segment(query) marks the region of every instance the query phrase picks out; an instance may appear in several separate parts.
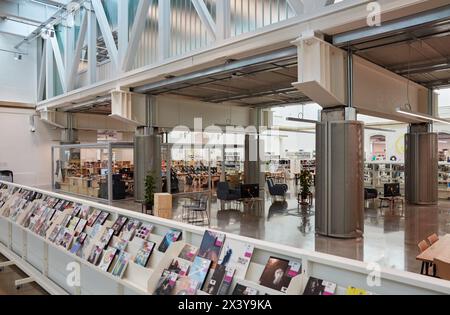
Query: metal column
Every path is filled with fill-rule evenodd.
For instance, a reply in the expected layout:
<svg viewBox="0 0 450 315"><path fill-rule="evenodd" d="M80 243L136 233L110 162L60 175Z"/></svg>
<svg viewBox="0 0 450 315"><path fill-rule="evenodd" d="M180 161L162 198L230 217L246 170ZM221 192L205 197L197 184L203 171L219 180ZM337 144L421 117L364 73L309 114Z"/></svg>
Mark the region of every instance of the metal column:
<svg viewBox="0 0 450 315"><path fill-rule="evenodd" d="M316 180L316 232L321 235L340 238L353 238L362 237L364 230L364 182L363 178L364 172L364 124L355 120L356 116L352 109L344 108L329 110L324 110L322 114L322 122L317 125L316 142L316 165L317 169Z"/></svg>
<svg viewBox="0 0 450 315"><path fill-rule="evenodd" d="M431 124L411 124L408 132L405 136L405 196L408 203L420 205L436 205L438 202L438 135L431 132Z"/></svg>

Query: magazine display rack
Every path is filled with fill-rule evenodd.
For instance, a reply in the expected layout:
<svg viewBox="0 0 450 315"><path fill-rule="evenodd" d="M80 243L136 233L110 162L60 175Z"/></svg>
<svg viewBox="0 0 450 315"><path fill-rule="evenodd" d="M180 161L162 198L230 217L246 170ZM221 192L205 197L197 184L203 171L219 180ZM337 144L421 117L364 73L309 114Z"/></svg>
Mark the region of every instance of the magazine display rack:
<svg viewBox="0 0 450 315"><path fill-rule="evenodd" d="M205 232L204 228L189 225L125 210L73 197L33 188L0 181L4 188L0 190L0 253L9 259L8 264L15 264L36 282L51 294L153 294L164 271L178 255L187 243L199 248ZM362 288L375 294L450 294L450 282L398 270L384 269L380 270L381 286L370 287L367 280L374 271L365 263L326 254L312 252L272 243L230 234L226 234L226 238L234 241L252 245L254 248L248 269L243 279L233 278L232 288L238 283L258 290L260 295L297 295L302 294L310 276L337 283L337 294L345 294L346 289L350 286ZM61 216L55 218L44 237L23 226L21 214L12 219L7 211L18 199L20 189L37 193L47 197L71 202L88 207L91 213L94 209L109 213L108 218L97 232L91 227L86 227L84 233L93 236L89 246L83 248L83 252L89 252L93 244L107 229L111 228L119 217L138 220L142 223L152 224L153 228L147 240L156 243L146 268L132 261L142 245L134 239L127 244L126 252L132 257L122 277L115 276L88 262L85 255L75 255L62 246L56 245L48 239L53 229L63 220ZM270 257L302 262L301 273L292 279L285 293L260 285L259 280ZM182 238L177 242L172 242L164 253L157 250L167 232L171 230L182 231ZM109 244L114 247L121 239L114 235ZM28 211L39 200L34 200L27 207ZM199 290L198 294L208 294ZM15 187L17 191L13 193Z"/></svg>

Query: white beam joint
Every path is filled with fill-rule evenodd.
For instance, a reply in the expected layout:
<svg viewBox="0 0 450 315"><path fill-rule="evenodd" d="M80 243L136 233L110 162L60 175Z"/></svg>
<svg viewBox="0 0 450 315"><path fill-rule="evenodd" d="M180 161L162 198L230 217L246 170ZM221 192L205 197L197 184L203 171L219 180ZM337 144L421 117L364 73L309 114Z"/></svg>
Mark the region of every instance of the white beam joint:
<svg viewBox="0 0 450 315"><path fill-rule="evenodd" d="M214 38L216 38L217 34L216 25L213 18L210 13L206 5L203 0L191 0L192 3L202 23L206 28L209 34Z"/></svg>
<svg viewBox="0 0 450 315"><path fill-rule="evenodd" d="M134 62L140 41L144 30L147 17L148 17L148 13L152 0L140 0L136 12L136 16L133 25L131 33L131 37L123 59L122 68L124 72L131 70Z"/></svg>
<svg viewBox="0 0 450 315"><path fill-rule="evenodd" d="M99 26L105 42L110 57L113 65L118 69L119 63L118 50L109 25L106 14L102 5L101 0L91 0L92 5L94 9L98 22ZM162 1L165 2L167 1Z"/></svg>

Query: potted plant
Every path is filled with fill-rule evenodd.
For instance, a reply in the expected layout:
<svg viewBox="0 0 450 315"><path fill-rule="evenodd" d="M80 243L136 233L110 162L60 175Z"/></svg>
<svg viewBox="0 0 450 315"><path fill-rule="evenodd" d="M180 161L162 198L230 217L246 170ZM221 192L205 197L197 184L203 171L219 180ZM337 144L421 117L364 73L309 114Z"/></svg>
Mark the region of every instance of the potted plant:
<svg viewBox="0 0 450 315"><path fill-rule="evenodd" d="M155 177L153 173L150 173L146 176L145 181L145 194L144 198L145 206L147 211L153 211L154 203L154 195L156 191L156 181Z"/></svg>
<svg viewBox="0 0 450 315"><path fill-rule="evenodd" d="M300 176L300 182L301 190L300 194L301 200L301 204L306 205L308 205L308 198L311 193L311 189L313 178L311 172L307 170L302 170Z"/></svg>

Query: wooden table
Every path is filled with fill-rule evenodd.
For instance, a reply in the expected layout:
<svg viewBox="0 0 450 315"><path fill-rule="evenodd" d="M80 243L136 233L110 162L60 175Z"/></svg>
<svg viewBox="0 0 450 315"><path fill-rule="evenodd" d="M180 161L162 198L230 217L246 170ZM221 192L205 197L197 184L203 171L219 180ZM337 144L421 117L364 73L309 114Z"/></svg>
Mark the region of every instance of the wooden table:
<svg viewBox="0 0 450 315"><path fill-rule="evenodd" d="M428 263L433 263L435 258L437 258L440 256L447 256L450 251L450 234L448 234L441 238L435 243L426 250L417 256L416 259L423 262Z"/></svg>

